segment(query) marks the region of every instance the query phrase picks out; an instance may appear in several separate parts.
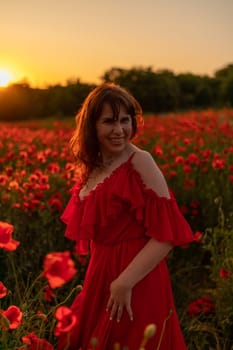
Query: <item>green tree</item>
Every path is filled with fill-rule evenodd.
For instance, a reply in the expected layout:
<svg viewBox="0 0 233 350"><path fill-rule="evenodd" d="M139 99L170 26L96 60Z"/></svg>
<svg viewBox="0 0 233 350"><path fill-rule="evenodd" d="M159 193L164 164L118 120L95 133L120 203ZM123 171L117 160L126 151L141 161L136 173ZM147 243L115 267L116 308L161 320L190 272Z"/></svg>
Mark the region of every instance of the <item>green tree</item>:
<svg viewBox="0 0 233 350"><path fill-rule="evenodd" d="M215 72L215 76L217 80L219 83L219 97L221 102L226 105L233 106L233 64L230 64L225 67Z"/></svg>

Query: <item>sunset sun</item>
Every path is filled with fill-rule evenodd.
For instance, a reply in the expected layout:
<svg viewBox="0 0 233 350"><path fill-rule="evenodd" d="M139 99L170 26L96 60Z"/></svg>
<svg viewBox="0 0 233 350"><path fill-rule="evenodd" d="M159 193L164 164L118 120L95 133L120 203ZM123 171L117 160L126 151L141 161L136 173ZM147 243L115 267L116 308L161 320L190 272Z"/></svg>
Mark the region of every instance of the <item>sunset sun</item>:
<svg viewBox="0 0 233 350"><path fill-rule="evenodd" d="M0 87L5 87L12 81L13 77L13 76L10 72L6 70L0 69Z"/></svg>

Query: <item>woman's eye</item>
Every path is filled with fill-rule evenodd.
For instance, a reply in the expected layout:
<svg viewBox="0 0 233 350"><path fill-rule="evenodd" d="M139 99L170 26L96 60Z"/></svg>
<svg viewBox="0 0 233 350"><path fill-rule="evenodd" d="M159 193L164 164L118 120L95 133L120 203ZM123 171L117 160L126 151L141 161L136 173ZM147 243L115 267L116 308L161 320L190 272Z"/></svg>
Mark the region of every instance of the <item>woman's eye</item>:
<svg viewBox="0 0 233 350"><path fill-rule="evenodd" d="M129 117L125 117L123 118L122 119L122 123L126 123L125 124L129 122L130 120L130 118Z"/></svg>
<svg viewBox="0 0 233 350"><path fill-rule="evenodd" d="M109 119L104 119L103 121L104 123L109 124L113 123L114 120L111 118L107 118Z"/></svg>

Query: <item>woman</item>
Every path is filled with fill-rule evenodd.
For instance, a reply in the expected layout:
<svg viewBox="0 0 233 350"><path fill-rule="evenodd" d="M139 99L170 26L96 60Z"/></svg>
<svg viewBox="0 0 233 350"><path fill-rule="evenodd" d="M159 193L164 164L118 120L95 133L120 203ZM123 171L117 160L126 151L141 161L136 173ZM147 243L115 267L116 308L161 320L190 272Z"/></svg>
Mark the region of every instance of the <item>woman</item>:
<svg viewBox="0 0 233 350"><path fill-rule="evenodd" d="M87 254L90 246L91 255L82 291L76 298L71 307L77 316L77 323L70 334L64 334L59 340L59 349L82 350L90 350L92 338L97 338L98 342L96 349L111 350L116 342L133 350L139 349L145 327L152 323L156 325L155 335L147 342L146 350L186 349L174 305L168 270L166 264L166 258L173 246L186 244L194 240L189 226L179 211L175 199L169 191L164 177L150 154L134 145L131 141L137 131L138 121L142 114L140 105L126 90L116 85L105 83L94 89L87 97L76 118L77 128L71 141L71 145L78 167L81 181L74 186L72 196L61 218L67 225L66 236L76 242L76 249L79 254Z"/></svg>

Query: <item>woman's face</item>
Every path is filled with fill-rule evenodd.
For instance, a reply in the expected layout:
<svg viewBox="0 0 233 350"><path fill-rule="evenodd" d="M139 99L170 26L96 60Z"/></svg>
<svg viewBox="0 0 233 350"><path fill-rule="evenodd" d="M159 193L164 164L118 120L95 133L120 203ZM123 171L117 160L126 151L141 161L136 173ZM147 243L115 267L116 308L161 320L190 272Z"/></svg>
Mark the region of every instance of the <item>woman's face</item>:
<svg viewBox="0 0 233 350"><path fill-rule="evenodd" d="M132 120L131 116L127 112L125 106L121 105L117 119L114 119L113 112L109 104L105 103L101 114L99 118L96 123L97 138L99 142L100 150L102 152L102 156L109 157L116 155L118 155L123 152L130 141L133 131L132 124Z"/></svg>

